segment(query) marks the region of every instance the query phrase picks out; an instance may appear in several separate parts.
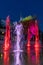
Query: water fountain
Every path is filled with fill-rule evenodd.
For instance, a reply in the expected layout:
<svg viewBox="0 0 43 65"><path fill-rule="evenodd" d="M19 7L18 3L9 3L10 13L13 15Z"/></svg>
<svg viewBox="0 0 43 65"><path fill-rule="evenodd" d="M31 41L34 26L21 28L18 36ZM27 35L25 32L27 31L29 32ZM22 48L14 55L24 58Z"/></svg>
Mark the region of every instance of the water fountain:
<svg viewBox="0 0 43 65"><path fill-rule="evenodd" d="M10 22L9 15L6 19L6 24L5 37L3 50L3 57L4 65L9 65L9 56L10 44Z"/></svg>
<svg viewBox="0 0 43 65"><path fill-rule="evenodd" d="M10 48L10 22L9 15L6 19L6 30L5 35L4 46L4 51L8 51Z"/></svg>
<svg viewBox="0 0 43 65"><path fill-rule="evenodd" d="M31 23L29 28L28 26L28 30L27 41L28 41L27 44L27 52L29 57L29 53L30 55L33 54L29 52L33 51L32 52L34 51L35 52L36 64L40 63L39 62L39 59L40 49L39 36L39 31L38 27L37 20L35 20L34 24L31 25ZM31 45L31 41L30 41L32 36L34 35L35 37L35 42L32 42L35 44ZM35 48L32 50L31 47ZM31 32L31 33L30 34L30 32ZM31 50L30 51L30 49L31 49Z"/></svg>
<svg viewBox="0 0 43 65"><path fill-rule="evenodd" d="M3 61L4 59L4 65L9 65L9 52L4 52Z"/></svg>
<svg viewBox="0 0 43 65"><path fill-rule="evenodd" d="M22 38L23 40L23 26L20 22L19 24L17 23L15 27L15 29L16 37L15 42L16 40L13 52L15 53L15 63L16 61L15 65L21 65L20 56L21 52L23 52L23 46L22 48L23 43Z"/></svg>
<svg viewBox="0 0 43 65"><path fill-rule="evenodd" d="M39 37L39 33L37 21L36 19L35 24L36 33L35 36L35 46L34 44L35 50L36 60L36 64L39 65L40 65L39 57L40 55L40 46Z"/></svg>

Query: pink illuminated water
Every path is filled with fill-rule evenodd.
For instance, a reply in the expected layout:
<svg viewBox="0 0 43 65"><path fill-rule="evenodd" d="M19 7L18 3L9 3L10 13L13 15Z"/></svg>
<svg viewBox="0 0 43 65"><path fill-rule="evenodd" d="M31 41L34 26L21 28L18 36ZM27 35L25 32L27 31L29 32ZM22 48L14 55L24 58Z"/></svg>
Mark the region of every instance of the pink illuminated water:
<svg viewBox="0 0 43 65"><path fill-rule="evenodd" d="M39 29L38 28L37 20L35 20L35 24L34 25L30 26L30 29L28 28L28 35L27 35L27 54L29 58L28 58L28 62L29 62L29 59L33 63L35 62L35 65L40 65L39 56L40 56ZM31 35L33 34L33 35L35 35L35 42L34 42L34 45L31 46L31 41L30 40L31 40ZM33 51L34 50L35 55L32 55L31 51ZM34 49L32 50L31 48L33 46ZM31 33L30 33L31 32ZM32 55L32 56L31 55ZM34 61L35 60L35 61ZM33 61L33 62L32 61ZM36 62L35 61L36 61Z"/></svg>

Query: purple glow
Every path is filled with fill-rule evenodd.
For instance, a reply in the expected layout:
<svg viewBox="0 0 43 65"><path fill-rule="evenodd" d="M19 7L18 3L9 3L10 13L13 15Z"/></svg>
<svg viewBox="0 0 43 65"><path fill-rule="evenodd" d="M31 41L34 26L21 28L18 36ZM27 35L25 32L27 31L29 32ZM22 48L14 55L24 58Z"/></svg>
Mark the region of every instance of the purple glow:
<svg viewBox="0 0 43 65"><path fill-rule="evenodd" d="M15 44L14 48L15 47L13 52L15 52L15 65L21 65L20 57L20 53L24 51L22 50L21 49L20 44L22 43L21 38L22 40L23 32L23 25L21 24L16 24L15 28L16 36L15 42L16 40Z"/></svg>

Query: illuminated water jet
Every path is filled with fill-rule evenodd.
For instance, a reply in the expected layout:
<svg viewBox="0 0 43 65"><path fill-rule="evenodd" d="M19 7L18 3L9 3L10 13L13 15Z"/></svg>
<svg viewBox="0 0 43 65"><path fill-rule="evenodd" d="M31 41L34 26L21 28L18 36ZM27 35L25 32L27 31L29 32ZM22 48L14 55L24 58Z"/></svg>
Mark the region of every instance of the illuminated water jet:
<svg viewBox="0 0 43 65"><path fill-rule="evenodd" d="M40 48L39 37L39 32L37 23L37 19L35 24L36 30L35 41L35 48L36 60L36 64L39 65L40 65L39 56L40 58Z"/></svg>
<svg viewBox="0 0 43 65"><path fill-rule="evenodd" d="M4 52L3 61L4 59L4 65L9 65L9 52Z"/></svg>
<svg viewBox="0 0 43 65"><path fill-rule="evenodd" d="M6 19L6 29L5 36L4 47L4 51L8 51L10 48L10 22L9 15Z"/></svg>
<svg viewBox="0 0 43 65"><path fill-rule="evenodd" d="M15 61L16 59L15 63L16 61L15 65L21 65L20 58L20 53L23 52L23 46L22 48L23 44L23 40L22 42L23 36L23 26L20 22L19 24L17 23L15 27L16 37L16 38L15 42L16 40L13 52L15 52Z"/></svg>

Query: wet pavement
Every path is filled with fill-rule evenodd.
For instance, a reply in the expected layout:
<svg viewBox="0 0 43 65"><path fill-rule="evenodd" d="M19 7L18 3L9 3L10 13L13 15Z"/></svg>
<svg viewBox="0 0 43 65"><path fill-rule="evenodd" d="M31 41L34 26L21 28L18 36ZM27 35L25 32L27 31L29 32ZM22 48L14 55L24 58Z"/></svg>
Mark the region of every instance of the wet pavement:
<svg viewBox="0 0 43 65"><path fill-rule="evenodd" d="M12 52L6 51L2 53L0 51L0 65L43 65L43 47L38 48L30 47L25 48L28 50L24 51L23 49L23 52L18 51L20 52ZM36 49L36 50L35 51L35 49Z"/></svg>

